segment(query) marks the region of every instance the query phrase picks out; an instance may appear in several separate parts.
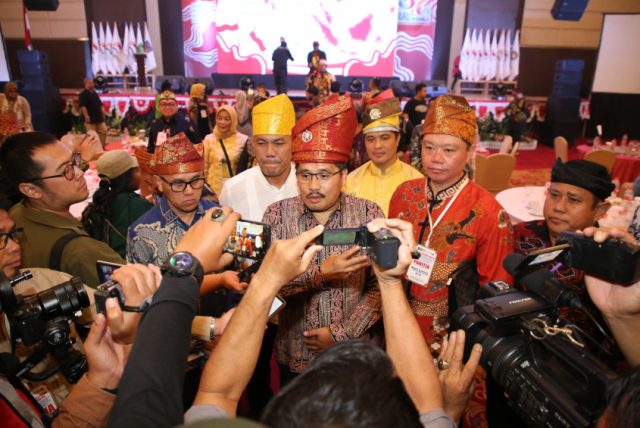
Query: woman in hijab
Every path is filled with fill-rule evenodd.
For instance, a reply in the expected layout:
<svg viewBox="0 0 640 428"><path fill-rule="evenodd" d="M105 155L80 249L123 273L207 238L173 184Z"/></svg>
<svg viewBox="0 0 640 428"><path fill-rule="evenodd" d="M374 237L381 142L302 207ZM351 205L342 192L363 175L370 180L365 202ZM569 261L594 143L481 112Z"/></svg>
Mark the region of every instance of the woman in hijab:
<svg viewBox="0 0 640 428"><path fill-rule="evenodd" d="M241 172L239 166L239 158L247 142L248 136L237 131L238 120L236 111L233 106L225 105L219 107L216 117L214 131L205 137L204 142L204 152L206 180L208 184L218 196L220 193L224 182L229 178Z"/></svg>
<svg viewBox="0 0 640 428"><path fill-rule="evenodd" d="M251 110L248 104L247 98L247 94L243 91L239 91L235 93L236 102L235 109L237 113L238 123L237 130L243 134L250 136L252 135Z"/></svg>

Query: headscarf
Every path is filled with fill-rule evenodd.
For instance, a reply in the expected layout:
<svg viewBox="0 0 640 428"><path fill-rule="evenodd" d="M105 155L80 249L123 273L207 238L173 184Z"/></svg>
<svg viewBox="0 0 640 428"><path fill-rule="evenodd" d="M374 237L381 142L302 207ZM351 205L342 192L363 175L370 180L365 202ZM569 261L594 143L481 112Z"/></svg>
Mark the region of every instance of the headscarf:
<svg viewBox="0 0 640 428"><path fill-rule="evenodd" d="M236 104L235 108L237 112L237 117L238 123L245 123L249 116L249 110L247 102L247 97L245 91L238 91L235 95L236 100Z"/></svg>
<svg viewBox="0 0 640 428"><path fill-rule="evenodd" d="M223 140L232 136L236 134L237 130L238 120L238 116L236 112L235 108L226 104L219 107L217 114L223 111L227 112L230 116L231 120L231 124L228 132L224 133L221 132L216 122L213 132L216 138Z"/></svg>

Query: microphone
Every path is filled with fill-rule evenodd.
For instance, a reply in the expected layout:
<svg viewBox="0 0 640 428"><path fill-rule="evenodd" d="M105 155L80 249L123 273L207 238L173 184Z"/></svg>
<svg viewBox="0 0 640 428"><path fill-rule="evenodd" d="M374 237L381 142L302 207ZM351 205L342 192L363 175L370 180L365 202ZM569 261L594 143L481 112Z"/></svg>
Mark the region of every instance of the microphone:
<svg viewBox="0 0 640 428"><path fill-rule="evenodd" d="M570 306L578 308L585 308L579 296L560 281L554 278L552 273L545 269L538 269L526 275L522 276L517 268L526 257L520 254L513 253L506 256L503 262L503 266L507 272L517 279L516 282L519 288L525 291L530 291L541 297L549 303L555 306Z"/></svg>

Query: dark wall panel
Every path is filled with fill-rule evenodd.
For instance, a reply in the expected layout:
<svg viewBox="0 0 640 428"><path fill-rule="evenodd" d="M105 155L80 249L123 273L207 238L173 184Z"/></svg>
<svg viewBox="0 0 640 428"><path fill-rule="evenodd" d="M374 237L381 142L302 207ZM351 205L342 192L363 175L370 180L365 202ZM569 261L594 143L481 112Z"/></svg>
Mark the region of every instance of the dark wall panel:
<svg viewBox="0 0 640 428"><path fill-rule="evenodd" d="M434 48L434 52L430 79L435 80L447 80L447 76L451 39L451 31L453 19L453 8L454 2L449 0L438 0L437 9L437 17L435 33Z"/></svg>
<svg viewBox="0 0 640 428"><path fill-rule="evenodd" d="M590 92L594 73L597 53L597 49L553 48L543 48L521 47L520 52L521 57L520 62L520 74L518 78L518 85L521 91L527 95L532 96L548 96L552 91L555 68L556 61L562 59L583 59L585 63L580 91L581 97L587 97Z"/></svg>
<svg viewBox="0 0 640 428"><path fill-rule="evenodd" d="M184 65L184 57L182 21L181 0L158 0L160 28L161 28L161 34L162 54L164 73L170 75L180 75L184 76L185 72Z"/></svg>
<svg viewBox="0 0 640 428"><path fill-rule="evenodd" d="M146 21L146 10L145 1L141 0L84 0L87 23L87 34L91 35L91 22L109 22L112 26L114 22L118 24L121 39L123 36L123 26L125 22L142 23ZM180 21L180 15L177 15L177 20Z"/></svg>
<svg viewBox="0 0 640 428"><path fill-rule="evenodd" d="M82 87L84 77L86 72L85 67L85 42L73 39L32 39L33 49L47 51L51 73L52 83L54 87L67 88L73 88ZM5 39L6 43L11 74L13 80L21 80L19 63L17 57L17 51L25 49L23 39Z"/></svg>
<svg viewBox="0 0 640 428"><path fill-rule="evenodd" d="M465 28L486 29L505 29L514 31L521 28L522 17L524 5L524 0L468 0L467 7L466 23Z"/></svg>

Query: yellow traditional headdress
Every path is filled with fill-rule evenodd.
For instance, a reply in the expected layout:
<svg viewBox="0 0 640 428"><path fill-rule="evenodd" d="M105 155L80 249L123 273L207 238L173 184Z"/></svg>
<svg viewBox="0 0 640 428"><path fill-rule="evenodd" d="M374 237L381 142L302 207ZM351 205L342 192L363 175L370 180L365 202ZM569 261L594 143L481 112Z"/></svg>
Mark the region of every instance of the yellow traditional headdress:
<svg viewBox="0 0 640 428"><path fill-rule="evenodd" d="M252 113L253 135L291 135L295 122L295 113L293 104L286 94L281 94L264 101L254 107Z"/></svg>

